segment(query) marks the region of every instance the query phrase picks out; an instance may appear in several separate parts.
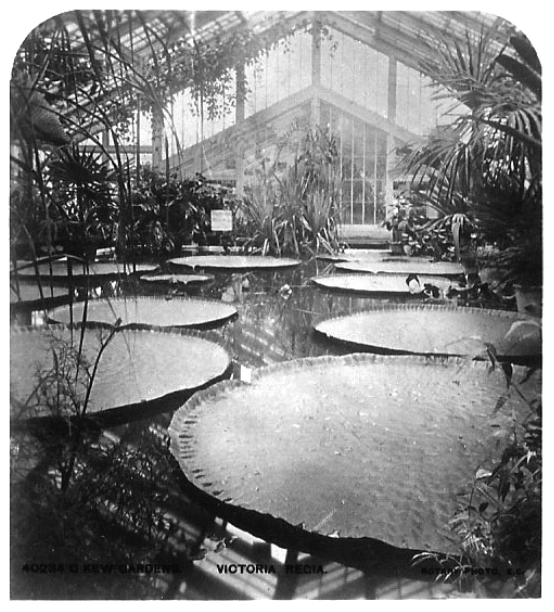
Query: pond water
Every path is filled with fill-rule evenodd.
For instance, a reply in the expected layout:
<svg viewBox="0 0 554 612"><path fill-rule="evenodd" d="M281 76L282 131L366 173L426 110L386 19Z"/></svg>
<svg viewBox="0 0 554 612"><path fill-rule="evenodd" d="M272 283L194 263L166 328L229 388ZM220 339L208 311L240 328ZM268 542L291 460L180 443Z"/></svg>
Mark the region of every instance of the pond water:
<svg viewBox="0 0 554 612"><path fill-rule="evenodd" d="M406 566L404 572L384 570L377 559L373 571L363 571L350 565L276 546L235 527L178 487L169 461L162 460L156 469L165 470L173 491L162 512L171 523L172 536L169 540L178 571L149 580L150 598L212 599L304 598L343 599L364 598L387 599L460 597L459 584L438 582ZM232 304L238 310L238 318L209 332L226 346L233 360L233 377L247 378L250 370L274 363L306 357L347 354L348 350L333 344L314 333L313 326L323 318L351 314L371 306L397 302L402 298L380 300L330 292L309 282L314 275L332 273L333 263L315 259L288 270L239 273L211 272L213 280L200 285L176 286L128 280L122 283L108 282L95 290L95 295L114 296L137 295L165 295L168 300L177 295L199 296ZM133 448L150 447L153 437L164 446L172 413L165 414L115 427L102 435L124 441ZM124 598L133 598L133 593L128 593L128 572L121 572L113 588ZM139 558L129 560L131 564L152 562L160 553L155 544L151 550L144 549ZM291 573L287 576L277 570L288 565Z"/></svg>

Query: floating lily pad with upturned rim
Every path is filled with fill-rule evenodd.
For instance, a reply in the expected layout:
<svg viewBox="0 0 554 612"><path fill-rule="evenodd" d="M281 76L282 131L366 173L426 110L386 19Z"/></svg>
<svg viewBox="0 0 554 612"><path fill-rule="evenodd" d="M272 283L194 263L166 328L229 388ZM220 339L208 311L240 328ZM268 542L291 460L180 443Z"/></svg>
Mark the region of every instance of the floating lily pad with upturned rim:
<svg viewBox="0 0 554 612"><path fill-rule="evenodd" d="M267 256L214 255L205 255L203 256L192 256L170 259L168 263L178 266L211 270L236 271L265 270L273 270L284 269L294 267L299 265L300 261L288 258L278 258Z"/></svg>
<svg viewBox="0 0 554 612"><path fill-rule="evenodd" d="M337 275L321 276L313 277L311 281L323 288L334 291L359 294L387 296L421 297L421 293L411 294L407 282L406 284L407 275L383 274L349 274L345 275L339 274ZM447 280L436 277L428 277L420 276L419 279L422 292L425 284L430 284L445 292L452 286L452 282Z"/></svg>
<svg viewBox="0 0 554 612"><path fill-rule="evenodd" d="M376 249L346 249L345 252L336 254L324 253L318 254L315 258L327 261L337 262L358 261L381 261L391 255L390 250Z"/></svg>
<svg viewBox="0 0 554 612"><path fill-rule="evenodd" d="M464 270L462 266L456 263L440 261L436 262L407 259L400 261L367 261L361 260L357 261L339 262L335 263L335 269L346 272L369 273L378 274L378 273L401 274L416 274L426 276L441 276L446 277L459 276L464 274Z"/></svg>
<svg viewBox="0 0 554 612"><path fill-rule="evenodd" d="M500 358L535 358L541 355L541 332L536 323L515 313L498 310L432 305L402 305L398 304L369 309L363 312L324 320L314 327L317 332L352 349L383 353L454 356L481 356L485 353L487 345L492 345Z"/></svg>
<svg viewBox="0 0 554 612"><path fill-rule="evenodd" d="M59 285L51 285L43 282L41 287L37 282L32 282L20 280L16 286L15 282L10 283L10 304L29 307L46 308L53 306L56 302L60 302L66 299L69 300L70 296L70 290L67 286Z"/></svg>
<svg viewBox="0 0 554 612"><path fill-rule="evenodd" d="M468 360L410 357L384 357L358 354L344 357L325 357L296 360L255 371L250 383L235 381L224 382L196 395L174 414L170 427L170 450L193 487L234 511L235 515L255 513L257 522L280 520L311 533L342 538L374 538L399 548L457 552L447 525L457 508L458 488L472 482L478 466L499 455L493 442L496 423L510 424L512 407L517 415L528 410L516 393L508 413L493 414L499 398L506 392L505 377L498 371L489 373L485 364ZM526 382L525 391L530 399L540 393L540 383L535 379Z"/></svg>
<svg viewBox="0 0 554 612"><path fill-rule="evenodd" d="M170 286L203 284L214 280L213 276L209 274L159 274L155 275L141 276L141 282L158 284L163 285L170 285Z"/></svg>
<svg viewBox="0 0 554 612"><path fill-rule="evenodd" d="M79 279L89 277L117 278L124 277L135 274L140 274L153 271L159 267L155 264L137 263L138 264L114 262L109 261L105 262L95 262L88 264L88 268L81 263L75 262L72 265L72 278ZM47 262L43 262L38 265L38 272L40 277L51 278L68 279L69 275L67 262L64 260L56 260L50 264ZM36 277L36 268L29 264L17 271L19 275L27 277Z"/></svg>
<svg viewBox="0 0 554 612"><path fill-rule="evenodd" d="M87 412L91 415L124 414L132 418L140 418L152 408L162 411L175 407L175 399L183 401L194 392L228 376L230 372L231 360L225 348L212 340L191 331L139 330L126 328L116 331L100 358L98 369L93 383ZM46 381L54 393L58 382L64 384L75 379L75 360L65 358L78 350L81 334L81 329L58 325L11 329L10 376L11 380L12 416L20 410L19 406L30 399L30 408L24 416L29 418L56 417L43 403L35 405L36 398L34 394L39 380ZM90 369L95 361L101 346L113 329L107 326L98 326L85 329L82 353ZM83 402L85 395L85 387L80 383L74 394ZM67 379L60 376L65 371Z"/></svg>
<svg viewBox="0 0 554 612"><path fill-rule="evenodd" d="M172 327L183 327L200 328L220 325L236 317L238 312L233 306L220 301L176 296L169 298L157 296L128 296L116 298L90 300L87 305L83 302L76 304L71 307L67 306L54 309L49 313L49 317L52 321L65 324L74 323L80 323L83 319L86 310L86 322L114 325L117 319L121 319L121 326Z"/></svg>

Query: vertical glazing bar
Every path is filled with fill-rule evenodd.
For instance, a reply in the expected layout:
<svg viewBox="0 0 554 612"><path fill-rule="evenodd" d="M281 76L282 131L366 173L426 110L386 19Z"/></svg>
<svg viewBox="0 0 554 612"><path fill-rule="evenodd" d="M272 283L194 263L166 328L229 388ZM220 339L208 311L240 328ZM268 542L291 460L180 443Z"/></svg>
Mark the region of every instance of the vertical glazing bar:
<svg viewBox="0 0 554 612"><path fill-rule="evenodd" d="M343 138L342 121L342 117L339 113L337 123L337 127L339 135L340 146L339 147L339 157L340 179L340 183L339 194L341 205L341 209L344 210L343 191Z"/></svg>
<svg viewBox="0 0 554 612"><path fill-rule="evenodd" d="M377 221L377 181L378 183L377 174L377 167L378 145L378 136L376 130L374 133L374 165L373 169L374 179L373 202L373 224L376 225Z"/></svg>
<svg viewBox="0 0 554 612"><path fill-rule="evenodd" d="M394 202L394 193L393 172L396 157L394 136L390 133L384 136L384 141L382 144L383 154L385 158L383 166L384 171L383 176L383 182L384 202L385 210L393 206ZM388 108L388 118L391 123L397 124L397 102L398 80L398 63L394 57L390 57L388 69L388 98L387 102Z"/></svg>
<svg viewBox="0 0 554 612"><path fill-rule="evenodd" d="M236 77L236 94L235 119L236 127L240 130L245 119L246 85L245 68L244 63L241 62L236 65L235 79ZM235 183L236 191L239 196L243 196L244 182L244 146L240 139L235 146Z"/></svg>
<svg viewBox="0 0 554 612"><path fill-rule="evenodd" d="M315 92L312 97L311 114L311 121L314 126L320 124L320 104L318 95L318 91L321 81L321 33L319 25L316 23L312 23L311 50L311 57L312 61L311 80Z"/></svg>
<svg viewBox="0 0 554 612"><path fill-rule="evenodd" d="M141 123L140 119L141 111L141 103L140 96L137 96L137 104L136 121L134 122L135 134L135 155L136 171L137 183L140 179L140 170L141 148Z"/></svg>
<svg viewBox="0 0 554 612"><path fill-rule="evenodd" d="M420 71L419 76L419 116L418 135L423 133L422 117L423 119L423 100L422 102L423 94L423 76Z"/></svg>
<svg viewBox="0 0 554 612"><path fill-rule="evenodd" d="M351 130L350 138L351 146L350 161L351 165L350 172L350 203L352 219L352 223L354 223L354 208L355 204L354 199L354 164L355 158L354 121L353 117L350 121L350 132Z"/></svg>
<svg viewBox="0 0 554 612"><path fill-rule="evenodd" d="M362 155L362 223L365 224L366 222L366 137L368 126L365 124L363 124L363 132Z"/></svg>

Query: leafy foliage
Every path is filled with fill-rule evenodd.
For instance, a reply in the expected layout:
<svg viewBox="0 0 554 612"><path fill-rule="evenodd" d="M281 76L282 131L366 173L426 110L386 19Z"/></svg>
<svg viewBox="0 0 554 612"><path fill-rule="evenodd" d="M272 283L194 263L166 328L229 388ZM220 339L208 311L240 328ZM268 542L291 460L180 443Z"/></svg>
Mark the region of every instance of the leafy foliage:
<svg viewBox="0 0 554 612"><path fill-rule="evenodd" d="M147 430L142 432L140 448L132 447L125 438L112 440L105 437L86 436L78 451L72 480L66 490L60 487L59 474L53 462L67 447L58 437L43 437L42 442L18 436L13 439L15 451L12 463L11 518L12 548L12 597L16 599L129 599L158 597L153 577L127 574L124 581L117 571L95 576L83 574L85 564L112 565L146 563L173 564L183 568L189 559L188 552L178 555L170 544L177 527L160 508L166 506L171 493L171 474L162 442ZM22 574L22 567L31 560L56 567L62 562L66 572L44 575ZM26 459L29 455L42 457L32 469L26 469ZM68 568L74 563L79 572L69 573Z"/></svg>
<svg viewBox="0 0 554 612"><path fill-rule="evenodd" d="M540 590L542 495L542 410L539 401L528 402L530 412L521 424L514 422L511 431L498 430L498 435L508 440L499 460L490 468L483 466L478 469L466 502L451 521L451 526L461 542L462 549L476 566L505 568L520 577L520 595L534 597L539 596ZM509 402L509 394L499 398L494 412L502 410ZM516 383L509 381L510 387L520 393Z"/></svg>
<svg viewBox="0 0 554 612"><path fill-rule="evenodd" d="M175 174L168 176L153 169L146 165L141 170L138 181L133 181L132 200L132 227L130 239L130 251L137 254L161 255L180 250L183 244L192 243L193 240L205 245L211 232L211 219L210 214L212 210L229 210L233 212L238 208L238 199L232 189L216 183L210 183L202 174L196 174L194 178L181 179Z"/></svg>
<svg viewBox="0 0 554 612"><path fill-rule="evenodd" d="M541 134L542 126L540 65L532 47L520 32L513 35L507 47L499 54L495 47L496 28L492 28L476 36L467 33L465 44L438 40L436 49L423 67L444 90L465 108L446 126L438 129L415 146L405 159L405 168L413 177L414 186L443 217L462 214L488 242L505 252L502 263L509 279L542 284L542 261L534 247L542 233L542 175ZM521 267L521 261L535 257L532 278Z"/></svg>
<svg viewBox="0 0 554 612"><path fill-rule="evenodd" d="M534 368L528 368L517 383L511 364L499 361L494 346L487 344L486 351L489 362L489 372L500 370L506 381L506 390L498 399L491 415L504 415L496 425L494 437L500 456L489 463L478 466L472 484L462 487L458 501L459 509L448 523L461 547L461 555L450 565L451 571L444 573L463 579L466 574L480 576L479 568L488 570L482 572L485 589L490 580L512 580L516 584L512 592L518 597L540 597L541 584L542 518L542 403L539 398L528 399L523 389L526 381L538 373ZM423 553L414 558L415 564L431 557L443 564L453 559L441 560L432 553ZM527 408L526 414L516 413L512 401L515 394Z"/></svg>
<svg viewBox="0 0 554 612"><path fill-rule="evenodd" d="M133 215L132 180L139 162L138 150L129 149L127 139L134 112L143 111L164 119L166 129L175 131L169 110L173 96L186 88L190 89L197 110L212 118L227 110L220 105L234 105L231 85L237 64L257 61L266 50L293 32L290 26L277 22L263 34L239 21L233 25L232 31L214 31L207 40L196 33L189 20L192 13L180 11L93 11L74 10L49 19L31 32L22 45L14 61L11 85L11 135L15 150L12 161L17 173L17 193L12 199L12 209L17 222L12 248L20 253L22 241L34 257L38 240L50 255L57 231L81 238L90 229L99 230L104 238L116 226L118 251L123 256L138 243L151 253L167 252L181 239L170 235L157 207L152 201L143 207L144 219L138 220ZM58 151L54 147L65 146L72 140L91 142L102 155L102 166L114 184L113 205L97 205L104 196L96 189L94 211L85 211L85 201L91 197L91 176L83 176L83 170L99 160L87 159L84 147ZM62 171L80 181L67 184L66 195L82 201L77 207L80 227L70 226L75 202L61 203L63 188L59 181L54 195L45 172L52 156L59 179ZM210 196L204 183L194 196L206 200L197 211L199 217L207 209ZM206 221L198 218L195 222L201 235L206 233ZM52 199L59 208L51 215ZM81 165L76 175L76 163Z"/></svg>
<svg viewBox="0 0 554 612"><path fill-rule="evenodd" d="M89 244L91 247L111 245L115 239L118 214L116 198L116 182L112 172L102 159L102 154L74 145L59 150L45 169L45 179L50 187L48 196L59 220L60 230L57 240L63 244L65 252L81 256Z"/></svg>
<svg viewBox="0 0 554 612"><path fill-rule="evenodd" d="M240 210L244 220L244 231L249 238L244 246L265 253L294 255L313 254L324 251L331 253L338 249L336 221L338 201L338 184L340 173L338 166L338 153L334 136L328 131L319 127L315 129L307 128L301 151L297 153L291 164L279 169L279 157L268 167L262 164L262 169L251 184L246 187L244 201Z"/></svg>
<svg viewBox="0 0 554 612"><path fill-rule="evenodd" d="M101 434L86 418L88 400L97 365L114 332L101 342L94 364L85 361L76 346L52 338L53 365L51 369L37 371L35 393L12 414L11 463L11 527L12 597L16 599L129 599L158 597L154 578L130 574L124 582L116 570L95 577L82 571L85 564L117 565L141 562L183 566L191 560L193 546L183 541L180 554L173 545L177 526L166 510L171 493L171 472L164 438L152 427L142 427L140 448L135 447L125 435ZM24 565L37 562L57 568L62 563L64 571L46 574L47 581L39 574L23 572ZM36 407L50 409L51 421L46 421L35 431L29 428L28 419L34 417ZM68 570L72 563L79 569L74 574Z"/></svg>

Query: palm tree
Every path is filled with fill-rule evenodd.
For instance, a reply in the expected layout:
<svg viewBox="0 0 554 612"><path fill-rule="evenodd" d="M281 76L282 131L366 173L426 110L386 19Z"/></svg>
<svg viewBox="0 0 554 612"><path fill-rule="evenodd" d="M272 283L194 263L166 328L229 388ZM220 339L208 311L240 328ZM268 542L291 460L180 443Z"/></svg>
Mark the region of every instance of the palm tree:
<svg viewBox="0 0 554 612"><path fill-rule="evenodd" d="M502 49L498 50L497 29L493 28L474 37L468 31L464 44L438 41L435 52L422 68L442 88L439 96L454 97L459 105L457 117L446 127L439 128L416 145L404 161L406 170L413 178L413 185L439 213L441 222L449 224L457 240L465 229L479 232L485 240L497 247L500 254L495 262L502 267L506 281L542 283L542 256L540 240L542 233L542 155L541 66L533 47L523 34L516 31Z"/></svg>

